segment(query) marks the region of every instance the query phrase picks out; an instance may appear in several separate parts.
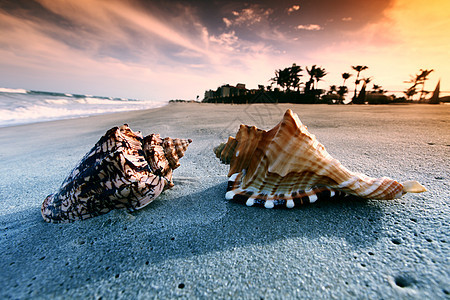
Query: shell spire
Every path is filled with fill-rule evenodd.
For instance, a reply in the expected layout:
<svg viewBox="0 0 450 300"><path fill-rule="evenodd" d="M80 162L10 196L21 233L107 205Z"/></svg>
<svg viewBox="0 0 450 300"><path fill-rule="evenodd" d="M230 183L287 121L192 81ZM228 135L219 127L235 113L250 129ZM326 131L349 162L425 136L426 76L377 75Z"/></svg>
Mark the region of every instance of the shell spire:
<svg viewBox="0 0 450 300"><path fill-rule="evenodd" d="M143 145L144 155L149 164L150 167L154 174L157 174L165 178L167 182L166 188L173 187L172 174L173 171L180 166L179 159L183 157L187 148L192 141L191 139L172 139L168 137L163 139L161 139L159 134L152 134L145 137L143 141Z"/></svg>
<svg viewBox="0 0 450 300"><path fill-rule="evenodd" d="M162 140L157 133L143 138L140 132L134 132L126 125L110 129L106 133L82 159L65 180L57 192L46 197L41 208L41 213L45 221L57 223L69 222L86 219L106 213L113 209L126 208L131 211L139 209L150 203L165 189L173 186L172 177L173 170L179 166L178 159L183 156L191 140L172 139L168 138ZM166 143L165 140L176 141L171 143Z"/></svg>
<svg viewBox="0 0 450 300"><path fill-rule="evenodd" d="M305 202L313 202L322 197L330 197L344 193L372 199L393 199L401 197L405 192L422 192L426 189L417 182L409 182L404 186L398 182L387 177L377 178L372 178L365 175L352 172L346 168L336 159L331 156L313 134L309 133L296 114L288 108L281 122L272 129L267 131L245 125L241 125L235 138L229 137L228 142L214 149L216 156L220 158L222 162L230 164L228 191L226 195L227 199L245 200L247 205L260 204L269 208L282 205L290 208Z"/></svg>

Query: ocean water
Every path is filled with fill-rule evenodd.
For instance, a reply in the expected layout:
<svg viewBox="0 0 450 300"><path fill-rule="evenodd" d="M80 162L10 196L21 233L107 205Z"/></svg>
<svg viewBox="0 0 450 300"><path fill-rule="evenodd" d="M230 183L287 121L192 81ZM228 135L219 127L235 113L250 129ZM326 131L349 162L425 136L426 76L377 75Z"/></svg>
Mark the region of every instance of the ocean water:
<svg viewBox="0 0 450 300"><path fill-rule="evenodd" d="M58 93L17 89L0 88L0 127L12 126L17 125L63 119L75 118L101 114L148 109L164 106L168 103L164 101L147 101L131 99L104 97L86 95Z"/></svg>

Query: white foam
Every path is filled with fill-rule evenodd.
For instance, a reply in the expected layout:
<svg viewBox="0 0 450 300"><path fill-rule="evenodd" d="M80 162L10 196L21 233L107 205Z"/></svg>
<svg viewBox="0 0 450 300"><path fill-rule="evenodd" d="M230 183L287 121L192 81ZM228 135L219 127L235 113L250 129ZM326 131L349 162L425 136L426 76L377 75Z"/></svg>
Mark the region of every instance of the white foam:
<svg viewBox="0 0 450 300"><path fill-rule="evenodd" d="M61 105L65 105L70 103L68 99L45 99L44 101L49 104Z"/></svg>
<svg viewBox="0 0 450 300"><path fill-rule="evenodd" d="M23 89L18 89L4 88L0 88L0 92L7 93L17 93L26 94L27 92L27 90Z"/></svg>
<svg viewBox="0 0 450 300"><path fill-rule="evenodd" d="M122 112L154 108L163 106L168 103L162 101L156 102L133 100L134 101L115 100L111 100L99 98L81 98L57 96L29 94L25 94L13 96L8 96L4 94L0 99L0 127L39 122L63 119L75 118L110 113Z"/></svg>

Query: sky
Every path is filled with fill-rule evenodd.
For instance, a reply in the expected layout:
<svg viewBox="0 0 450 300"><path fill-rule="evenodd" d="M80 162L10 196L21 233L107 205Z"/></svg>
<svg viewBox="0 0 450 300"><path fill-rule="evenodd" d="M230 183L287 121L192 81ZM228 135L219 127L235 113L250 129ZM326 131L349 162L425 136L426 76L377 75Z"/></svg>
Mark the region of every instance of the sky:
<svg viewBox="0 0 450 300"><path fill-rule="evenodd" d="M203 0L186 1L154 0L0 0L0 87L15 88L151 100L190 99L203 98L205 90L214 89L224 84L246 83L247 88L257 88L258 84L269 85L276 69L282 69L295 63L303 68L315 65L323 67L328 73L319 84L319 88L328 89L330 85L341 85L343 72L354 73L350 66L363 65L370 67L361 73L361 77L372 77L372 82L390 91L405 91L409 86L406 82L421 69L434 69L425 88L432 90L440 78L442 91L450 91L450 33L450 0L382 0L372 1L350 0L291 0L231 1ZM303 82L310 78L303 70ZM350 78L346 84L353 89Z"/></svg>

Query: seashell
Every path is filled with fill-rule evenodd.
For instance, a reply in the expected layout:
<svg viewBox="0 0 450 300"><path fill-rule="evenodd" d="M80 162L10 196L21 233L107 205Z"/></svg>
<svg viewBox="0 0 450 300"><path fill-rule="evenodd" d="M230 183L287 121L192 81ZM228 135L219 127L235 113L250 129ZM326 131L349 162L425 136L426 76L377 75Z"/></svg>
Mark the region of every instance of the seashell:
<svg viewBox="0 0 450 300"><path fill-rule="evenodd" d="M109 130L82 159L78 165L63 182L58 192L47 196L42 205L41 213L45 221L58 223L82 220L104 214L114 209L126 208L131 211L138 210L151 202L165 189L173 186L172 173L179 165L179 160L183 155L192 140L160 138L159 134L152 134L143 138L140 132L133 132L126 124Z"/></svg>
<svg viewBox="0 0 450 300"><path fill-rule="evenodd" d="M416 181L408 181L402 184L387 177L373 178L350 171L328 153L314 135L308 132L307 127L303 125L297 115L288 109L284 115L282 121L269 131L262 130L252 126L241 125L235 138L229 137L227 143L222 144L214 149L217 157L225 164L230 164L229 177L226 199L232 199L244 202L249 206L256 204L271 208L278 206L283 206L290 208L305 203L311 203L321 199L349 194L365 198L376 199L397 199L407 192L423 192L427 190Z"/></svg>

